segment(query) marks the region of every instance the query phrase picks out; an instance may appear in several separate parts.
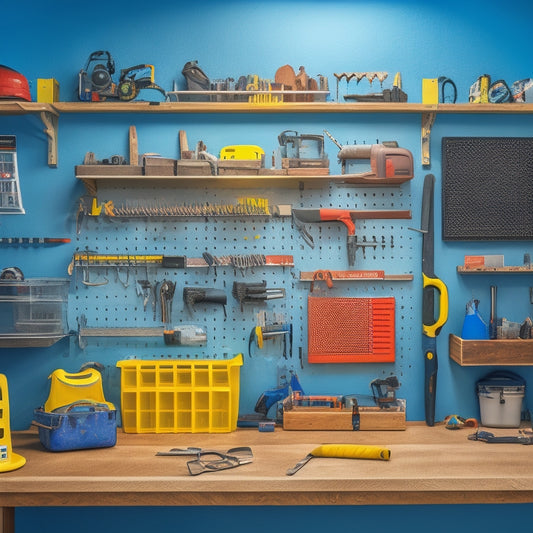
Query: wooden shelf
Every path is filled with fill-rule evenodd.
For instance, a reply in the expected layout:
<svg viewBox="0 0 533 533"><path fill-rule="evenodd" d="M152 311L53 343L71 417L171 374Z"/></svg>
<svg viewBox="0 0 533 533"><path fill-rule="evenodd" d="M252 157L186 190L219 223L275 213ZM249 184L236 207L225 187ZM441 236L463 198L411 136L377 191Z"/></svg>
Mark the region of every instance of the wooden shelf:
<svg viewBox="0 0 533 533"><path fill-rule="evenodd" d="M136 101L132 102L59 102L49 105L58 113L209 113L321 113L442 113L489 114L498 113L502 114L533 113L533 104L510 103L506 104L437 104L378 102L345 103L329 102L305 102L268 104L241 102L147 102Z"/></svg>
<svg viewBox="0 0 533 533"><path fill-rule="evenodd" d="M265 113L269 114L294 113L413 113L422 115L421 133L422 147L422 165L430 165L429 145L432 127L437 114L533 114L533 104L517 103L491 104L438 104L375 102L340 103L336 102L257 103L241 102L124 102L117 101L101 102L58 102L51 104L8 100L0 102L0 115L40 114L48 140L48 164L52 167L57 166L57 144L58 118L61 113L89 114L102 113L186 114L191 113L213 114L222 113Z"/></svg>
<svg viewBox="0 0 533 533"><path fill-rule="evenodd" d="M161 186L192 187L204 186L209 187L240 188L255 188L268 187L287 188L322 187L330 182L340 185L354 185L378 187L391 186L399 186L409 180L401 178L387 179L357 177L356 175L347 174L345 175L321 175L317 176L305 175L235 175L213 176L134 176L104 175L95 176L83 175L76 175L77 179L83 181L87 191L91 195L96 196L100 184L139 186L143 187L156 185Z"/></svg>
<svg viewBox="0 0 533 533"><path fill-rule="evenodd" d="M68 336L68 334L2 334L0 337L0 348L14 348L49 347Z"/></svg>
<svg viewBox="0 0 533 533"><path fill-rule="evenodd" d="M522 265L524 266L491 267L487 267L467 268L463 266L457 266L457 273L464 275L472 275L495 274L533 274L533 266L528 266Z"/></svg>
<svg viewBox="0 0 533 533"><path fill-rule="evenodd" d="M385 274L381 275L379 271L367 271L367 276L363 270L359 275L355 270L352 275L343 275L334 271L330 271L333 281L369 282L384 281L413 281L413 274ZM300 274L300 281L313 282L314 271L302 271ZM324 282L324 280L314 280L318 283Z"/></svg>
<svg viewBox="0 0 533 533"><path fill-rule="evenodd" d="M461 366L533 366L533 339L514 339L508 340L504 339L490 340L466 340L450 333L449 340L449 355L451 359Z"/></svg>

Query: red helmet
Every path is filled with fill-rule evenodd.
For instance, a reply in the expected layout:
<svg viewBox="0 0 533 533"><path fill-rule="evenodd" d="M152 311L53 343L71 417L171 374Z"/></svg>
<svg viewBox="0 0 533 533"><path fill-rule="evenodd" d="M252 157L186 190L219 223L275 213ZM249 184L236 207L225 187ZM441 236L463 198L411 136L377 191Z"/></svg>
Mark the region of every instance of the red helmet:
<svg viewBox="0 0 533 533"><path fill-rule="evenodd" d="M31 97L29 88L29 84L26 78L15 70L3 65L0 65L0 99L23 99L21 100L31 101Z"/></svg>

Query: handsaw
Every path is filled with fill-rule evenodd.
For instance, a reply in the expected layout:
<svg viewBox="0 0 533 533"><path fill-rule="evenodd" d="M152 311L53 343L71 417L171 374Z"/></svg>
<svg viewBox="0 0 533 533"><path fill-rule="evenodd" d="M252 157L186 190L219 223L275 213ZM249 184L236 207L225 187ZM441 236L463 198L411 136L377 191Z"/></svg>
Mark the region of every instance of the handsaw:
<svg viewBox="0 0 533 533"><path fill-rule="evenodd" d="M422 256L423 300L422 316L423 320L423 332L422 347L424 355L425 373L424 388L425 418L427 426L433 426L435 421L435 407L438 364L436 339L442 327L446 323L448 315L448 293L446 285L435 275L434 268L434 191L435 177L431 174L427 174L424 180L422 204L421 231L423 235ZM436 289L439 294L439 316L435 319L434 293Z"/></svg>

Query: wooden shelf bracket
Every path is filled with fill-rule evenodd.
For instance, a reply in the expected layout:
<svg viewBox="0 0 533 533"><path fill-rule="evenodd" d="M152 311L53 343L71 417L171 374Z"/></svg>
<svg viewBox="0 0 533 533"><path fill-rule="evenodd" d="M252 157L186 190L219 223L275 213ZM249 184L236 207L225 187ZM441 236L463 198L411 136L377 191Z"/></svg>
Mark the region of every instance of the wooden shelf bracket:
<svg viewBox="0 0 533 533"><path fill-rule="evenodd" d="M423 112L422 115L421 138L422 166L430 166L430 144L431 130L435 120L436 114L435 110L430 112Z"/></svg>
<svg viewBox="0 0 533 533"><path fill-rule="evenodd" d="M40 116L45 127L43 131L48 136L48 154L47 158L49 167L55 168L57 167L58 159L58 114L50 111L41 111Z"/></svg>

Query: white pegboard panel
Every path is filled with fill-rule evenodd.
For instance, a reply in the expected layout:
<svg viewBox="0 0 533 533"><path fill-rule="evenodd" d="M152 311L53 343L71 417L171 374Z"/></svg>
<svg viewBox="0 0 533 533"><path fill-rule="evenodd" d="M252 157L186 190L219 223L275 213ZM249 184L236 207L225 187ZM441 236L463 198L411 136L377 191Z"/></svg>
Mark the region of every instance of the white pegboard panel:
<svg viewBox="0 0 533 533"><path fill-rule="evenodd" d="M305 224L315 243L314 249L307 245L290 217L238 216L234 217L147 217L127 220L88 216L76 240L78 250L90 250L98 253L183 255L193 259L207 252L215 256L243 254L291 254L294 258L295 267L257 267L240 270L229 266L204 268L166 269L152 265L127 268L95 268L90 270L91 280L109 280L105 286L87 287L81 283L84 269L78 268L73 276L74 293L69 310L71 325L82 315L87 318L87 327L162 327L159 305L154 319L151 298L144 310L143 298L137 291L137 281L161 282L166 279L176 283L170 326L195 322L207 330L208 344L200 348L165 346L162 339L91 338L86 349L87 358L96 350L99 359L112 366L120 357L173 357L196 358L224 357L241 351L245 356L247 378L241 389L241 401L250 412L257 398L257 384L266 379L264 373L272 372L270 383L275 382L279 367L297 370L316 391L325 391L322 378L333 379L341 390L359 380L366 385L373 377L394 373L401 377L410 369L419 336L411 327L418 294L412 282L358 281L335 282L331 295L367 297L394 296L396 303L396 362L392 364L348 365L348 372L340 369L346 365L308 365L306 356L307 334L307 300L310 284L299 280L299 272L321 269L348 270L346 245L347 229L341 222ZM194 203L235 204L238 197L268 198L270 205L285 204L303 208L390 209L412 210L409 185L392 188L363 188L333 185L320 188L252 189L145 187L100 187L98 198L100 202L112 200L116 205L131 203L155 206L162 204L189 205ZM355 221L357 241L375 242L377 246L357 249L355 270L384 270L386 274L412 274L418 265L419 236L408 228L417 225L414 220L377 219ZM293 327L292 357L284 358L281 340L266 342L262 350L252 346L252 358L248 354L248 341L259 311L282 314ZM233 281L259 282L264 279L269 287L285 289L285 298L268 301L261 305L245 305L242 311L232 292ZM182 293L185 286L223 289L227 296L226 317L220 305L197 303L192 315L183 302Z"/></svg>

